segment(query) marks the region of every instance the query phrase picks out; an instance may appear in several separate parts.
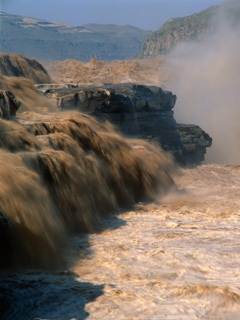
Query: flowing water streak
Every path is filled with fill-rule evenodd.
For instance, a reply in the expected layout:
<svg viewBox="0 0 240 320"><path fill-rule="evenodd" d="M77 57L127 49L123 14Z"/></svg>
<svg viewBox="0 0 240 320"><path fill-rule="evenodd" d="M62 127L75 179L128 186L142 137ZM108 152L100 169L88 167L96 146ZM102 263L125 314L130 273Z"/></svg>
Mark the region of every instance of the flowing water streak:
<svg viewBox="0 0 240 320"><path fill-rule="evenodd" d="M7 89L13 89L14 93L28 111L19 114L16 119L0 120L0 173L1 177L0 188L0 217L2 222L0 232L0 267L4 269L1 275L0 292L0 314L4 313L4 319L25 319L41 315L49 311L53 302L65 320L74 309L62 303L72 297L75 305L79 306L78 311L86 315L84 311L85 301L89 301L102 294L103 285L96 285L78 282L74 274L56 273L57 268L63 270L76 264L80 257L79 247L88 250L88 241L83 234L77 237L77 245L71 240L72 245L78 248L78 259L73 259L69 239L78 232L90 232L103 216L130 208L139 201L159 199L172 189L177 189L170 175L175 169L171 156L160 149L141 140L127 139L118 134L109 123L100 123L88 116L78 113L48 113L48 103L24 80L7 80ZM38 271L26 274L22 271L31 268L54 270L55 274L43 274ZM88 298L81 298L88 291ZM17 272L12 274L13 268Z"/></svg>
<svg viewBox="0 0 240 320"><path fill-rule="evenodd" d="M120 215L103 218L97 231L89 235L72 237L71 242L79 251L82 246L90 250L86 256L82 256L71 269L74 272L39 273L41 272L15 273L3 281L12 298L11 307L5 315L4 320L17 319L21 320L38 318L51 320L90 319L141 319L220 320L238 320L240 309L240 276L239 269L240 259L239 216L240 166L211 164L183 170L180 175L173 175L178 187L186 191L180 195L172 194L162 200L160 205L151 203L147 204L139 203L135 208Z"/></svg>
<svg viewBox="0 0 240 320"><path fill-rule="evenodd" d="M59 263L59 257L66 254L62 244L66 243L66 233L90 231L103 215L114 213L132 206L137 202L143 200L153 200L160 194L164 195L169 189L176 187L169 175L172 165L172 159L161 150L140 140L127 140L115 132L112 126L99 123L90 117L79 113L71 113L40 115L26 113L16 120L0 120L0 144L3 148L0 155L1 171L1 183L0 194L1 212L8 220L9 228L1 233L3 254L1 261L2 266L52 267Z"/></svg>

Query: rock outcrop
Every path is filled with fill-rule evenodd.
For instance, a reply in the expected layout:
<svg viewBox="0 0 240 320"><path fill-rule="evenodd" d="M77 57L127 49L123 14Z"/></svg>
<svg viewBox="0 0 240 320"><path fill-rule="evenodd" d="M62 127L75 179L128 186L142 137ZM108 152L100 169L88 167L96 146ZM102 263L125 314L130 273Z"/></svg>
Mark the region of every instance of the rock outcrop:
<svg viewBox="0 0 240 320"><path fill-rule="evenodd" d="M35 83L51 83L51 81L50 77L44 67L37 61L33 59L29 59L19 54L11 53L13 54L7 53L0 53L0 74L4 76L15 77L23 77L31 80Z"/></svg>
<svg viewBox="0 0 240 320"><path fill-rule="evenodd" d="M227 23L231 26L239 26L240 22L240 4L238 0L228 0L217 6L214 6L195 14L180 18L174 18L170 19L146 39L141 49L137 55L138 58L155 58L169 53L174 46L181 42L188 42L200 40L205 36L216 32L223 23Z"/></svg>
<svg viewBox="0 0 240 320"><path fill-rule="evenodd" d="M128 136L146 139L160 144L165 150L170 151L178 162L184 165L193 165L201 163L204 159L206 148L211 146L212 138L197 125L185 125L177 124L173 115L173 110L176 100L176 96L170 92L155 86L148 86L133 84L106 84L99 86L90 85L68 88L70 87L56 89L50 88L44 90L44 94L55 101L56 105L61 110L74 109L88 113L102 120L108 120L112 123L124 134Z"/></svg>

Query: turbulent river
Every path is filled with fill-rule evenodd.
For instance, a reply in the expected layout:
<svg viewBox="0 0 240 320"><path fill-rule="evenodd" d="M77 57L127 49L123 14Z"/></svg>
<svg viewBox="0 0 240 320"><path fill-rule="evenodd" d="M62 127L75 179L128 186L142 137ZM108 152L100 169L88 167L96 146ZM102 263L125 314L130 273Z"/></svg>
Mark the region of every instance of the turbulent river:
<svg viewBox="0 0 240 320"><path fill-rule="evenodd" d="M76 113L37 113L33 106L48 109L44 101L29 87L28 91L21 91L20 83L14 81L15 91L19 90L32 109L19 114L16 118L7 120L0 119L0 254L0 320L41 320L124 319L155 320L159 319L192 320L197 319L238 320L240 312L240 214L240 165L207 164L191 169L175 169L171 157L158 148L140 140L127 139L118 134L110 124L99 123L90 117Z"/></svg>
<svg viewBox="0 0 240 320"><path fill-rule="evenodd" d="M50 273L34 272L8 274L4 281L11 300L11 307L5 315L4 319L127 319L239 319L240 309L240 241L239 222L240 166L208 164L192 169L185 169L175 175L174 179L182 194L168 196L159 204L138 204L135 209L116 216L103 218L96 231L88 235L72 236L71 241L76 260L74 266L68 270Z"/></svg>

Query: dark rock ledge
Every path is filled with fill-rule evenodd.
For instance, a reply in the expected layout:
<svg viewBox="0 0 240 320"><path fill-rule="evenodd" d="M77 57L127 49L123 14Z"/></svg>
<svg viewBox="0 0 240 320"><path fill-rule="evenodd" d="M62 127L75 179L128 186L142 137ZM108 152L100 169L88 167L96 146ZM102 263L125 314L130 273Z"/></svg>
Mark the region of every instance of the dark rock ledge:
<svg viewBox="0 0 240 320"><path fill-rule="evenodd" d="M37 88L46 96L55 101L58 109L63 110L74 109L91 114L101 120L109 120L118 128L120 132L127 136L141 138L159 143L164 149L172 153L175 158L181 165L190 166L200 164L204 159L206 148L211 146L212 140L210 136L197 125L181 124L175 122L173 110L177 97L170 92L155 86L148 86L133 84L120 84L116 85L108 84L101 85L67 86L65 87L53 85L41 85ZM10 116L15 116L20 104L12 93L8 91L0 91L0 117L8 118Z"/></svg>
<svg viewBox="0 0 240 320"><path fill-rule="evenodd" d="M166 150L172 153L177 161L182 165L188 165L190 166L200 164L204 159L206 148L210 147L212 143L212 138L204 131L199 126L191 124L179 124L175 122L173 109L176 102L176 96L170 92L156 86L148 86L129 83L130 84L75 85L66 85L66 87L56 86L40 86L39 89L46 96L55 101L58 108L62 110L73 109L89 113L98 118L103 120L107 119L119 128L120 132L128 136L146 139L157 142Z"/></svg>

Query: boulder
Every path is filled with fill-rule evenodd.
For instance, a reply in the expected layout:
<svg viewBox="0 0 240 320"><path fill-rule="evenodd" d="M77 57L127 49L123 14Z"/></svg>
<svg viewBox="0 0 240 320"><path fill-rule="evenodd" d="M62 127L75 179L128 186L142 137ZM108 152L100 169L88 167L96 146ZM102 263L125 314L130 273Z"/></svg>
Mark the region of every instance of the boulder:
<svg viewBox="0 0 240 320"><path fill-rule="evenodd" d="M204 157L206 152L206 148L210 147L212 143L212 138L203 130L199 126L195 125L180 124L176 124L176 129L179 136L180 142L181 140L182 147L181 151L179 155L177 155L179 161L186 165L198 164L204 161Z"/></svg>
<svg viewBox="0 0 240 320"><path fill-rule="evenodd" d="M173 109L176 102L176 95L157 86L150 86L128 83L121 84L84 85L71 88L68 87L45 90L45 95L55 101L57 106L61 110L76 109L82 112L86 112L102 120L108 120L116 126L120 132L127 136L146 139L158 143L166 150L172 153L177 161L183 165L195 165L201 163L204 159L206 148L211 146L212 140L209 135L196 125L179 124L175 122Z"/></svg>
<svg viewBox="0 0 240 320"><path fill-rule="evenodd" d="M68 88L52 89L46 90L45 93L46 96L52 98L50 99L55 99L57 106L60 110L74 109L78 109L79 111L91 114L99 107L103 105L103 103L109 100L109 94L108 90L104 90L96 88L84 88L66 87Z"/></svg>

